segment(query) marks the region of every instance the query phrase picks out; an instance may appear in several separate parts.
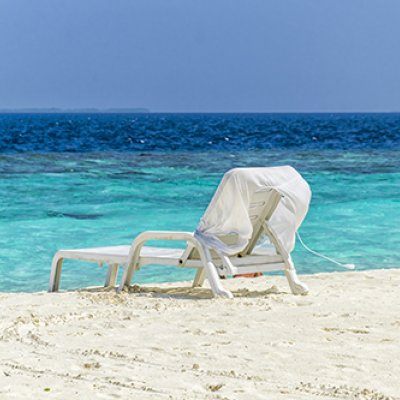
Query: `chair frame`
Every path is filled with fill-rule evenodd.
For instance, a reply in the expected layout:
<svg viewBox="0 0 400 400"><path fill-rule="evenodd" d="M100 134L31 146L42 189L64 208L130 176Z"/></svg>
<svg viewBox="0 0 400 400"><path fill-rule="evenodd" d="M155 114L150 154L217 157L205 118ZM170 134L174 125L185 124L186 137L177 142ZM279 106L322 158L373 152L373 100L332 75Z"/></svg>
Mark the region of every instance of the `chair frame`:
<svg viewBox="0 0 400 400"><path fill-rule="evenodd" d="M117 290L122 291L124 287L130 285L135 271L148 264L172 265L177 267L198 269L193 282L193 287L202 286L206 277L209 282L213 294L217 297L233 298L232 293L223 287L220 277L223 276L243 273L284 271L289 283L290 288L293 294L307 294L308 287L299 280L292 260L269 225L269 220L282 198L280 194L273 189L261 193L260 197L268 195L268 201L255 203L253 234L248 244L244 250L233 256L227 256L207 247L191 232L157 231L145 231L138 235L131 244L128 258L117 255L99 258L79 253L79 250L61 250L56 253L53 259L49 285L49 291L54 292L59 290L63 260L69 258L102 263L107 262L109 266L104 286L111 287L115 286L119 265L123 266L124 272ZM156 256L141 256L141 250L148 240L177 241L187 241L187 246L180 258L168 257L161 258ZM268 236L276 251L277 255L255 255L251 254L262 232Z"/></svg>

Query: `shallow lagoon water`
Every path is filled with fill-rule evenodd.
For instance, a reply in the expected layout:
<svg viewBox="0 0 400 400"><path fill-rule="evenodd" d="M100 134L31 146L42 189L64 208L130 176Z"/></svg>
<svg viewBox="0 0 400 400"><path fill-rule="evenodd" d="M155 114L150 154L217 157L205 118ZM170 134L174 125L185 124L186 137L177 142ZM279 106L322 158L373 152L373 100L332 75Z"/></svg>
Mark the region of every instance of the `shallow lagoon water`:
<svg viewBox="0 0 400 400"><path fill-rule="evenodd" d="M235 145L234 133L230 133L231 137L218 144L191 148L183 144L181 148L161 147L142 149L83 148L85 151L58 149L60 142L55 140L52 145L41 148L11 148L9 139L0 157L0 291L34 291L47 289L51 260L56 249L125 244L129 244L139 232L150 229L177 230L193 230L206 207L224 172L230 168L240 166L266 166L290 164L299 170L311 185L313 196L310 211L300 230L303 240L313 249L347 263L355 263L359 269L400 267L400 256L396 250L400 247L400 156L397 134L391 136L391 145L387 146L387 137L364 146L349 146L344 136L334 150L327 146L267 146L268 134L259 147ZM62 288L70 288L101 284L107 271L94 264L66 261L62 278ZM140 283L184 280L193 277L193 271L174 268L151 266L142 269L134 278ZM315 273L342 269L310 254L298 244L293 254L299 273ZM3 140L10 123L2 124L0 116L0 130ZM47 116L51 121L75 116ZM253 143L254 137L248 132L247 143ZM150 140L141 130L141 140ZM197 140L206 143L208 138L201 137ZM7 117L24 120L24 116ZM39 139L37 131L34 136L36 143ZM194 124L195 119L184 124ZM305 130L306 137L312 134ZM65 142L65 133L60 135Z"/></svg>

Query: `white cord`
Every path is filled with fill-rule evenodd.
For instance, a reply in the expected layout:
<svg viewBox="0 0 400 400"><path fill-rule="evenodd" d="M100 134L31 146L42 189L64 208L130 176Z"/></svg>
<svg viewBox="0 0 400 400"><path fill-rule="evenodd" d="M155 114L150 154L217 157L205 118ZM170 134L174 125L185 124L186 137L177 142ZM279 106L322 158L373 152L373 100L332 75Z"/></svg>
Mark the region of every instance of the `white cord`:
<svg viewBox="0 0 400 400"><path fill-rule="evenodd" d="M297 231L296 233L297 237L304 248L311 253L315 255L325 259L344 268L351 269L355 269L355 264L343 264L331 258L321 254L309 248L303 241L299 233Z"/></svg>

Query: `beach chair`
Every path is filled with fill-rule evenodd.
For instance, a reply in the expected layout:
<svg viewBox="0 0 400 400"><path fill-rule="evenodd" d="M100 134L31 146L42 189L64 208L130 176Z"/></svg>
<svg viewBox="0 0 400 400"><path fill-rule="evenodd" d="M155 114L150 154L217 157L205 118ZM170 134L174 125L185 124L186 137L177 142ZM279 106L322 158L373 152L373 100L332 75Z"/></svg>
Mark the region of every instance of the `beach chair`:
<svg viewBox="0 0 400 400"><path fill-rule="evenodd" d="M308 292L308 287L299 280L290 254L294 247L295 233L306 215L311 197L311 192L306 182L294 168L287 166L266 168L236 168L227 172L223 178L195 232L147 231L138 235L131 245L69 250L61 250L56 253L52 262L49 291L53 292L59 289L62 266L64 258L108 264L109 266L104 286L115 286L118 268L123 267L123 274L118 290L130 285L135 271L144 266L155 264L197 269L192 287L201 286L206 278L208 280L214 296L232 298L232 293L224 288L220 278L232 275L260 272L284 271L293 294L304 294ZM149 240L174 241L186 241L186 249L143 246Z"/></svg>

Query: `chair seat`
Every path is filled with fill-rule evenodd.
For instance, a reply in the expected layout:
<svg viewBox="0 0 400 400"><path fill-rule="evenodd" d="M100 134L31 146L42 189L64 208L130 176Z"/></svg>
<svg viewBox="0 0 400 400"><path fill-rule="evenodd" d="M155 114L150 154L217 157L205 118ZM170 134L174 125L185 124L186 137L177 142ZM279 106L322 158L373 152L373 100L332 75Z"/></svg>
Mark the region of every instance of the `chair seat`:
<svg viewBox="0 0 400 400"><path fill-rule="evenodd" d="M122 245L120 246L115 246L66 250L60 250L59 253L60 257L88 261L122 265L126 264L131 246L127 245ZM174 248L164 248L160 247L144 246L141 250L141 258L158 258L163 264L169 262L173 264L177 263L182 256L184 249Z"/></svg>

